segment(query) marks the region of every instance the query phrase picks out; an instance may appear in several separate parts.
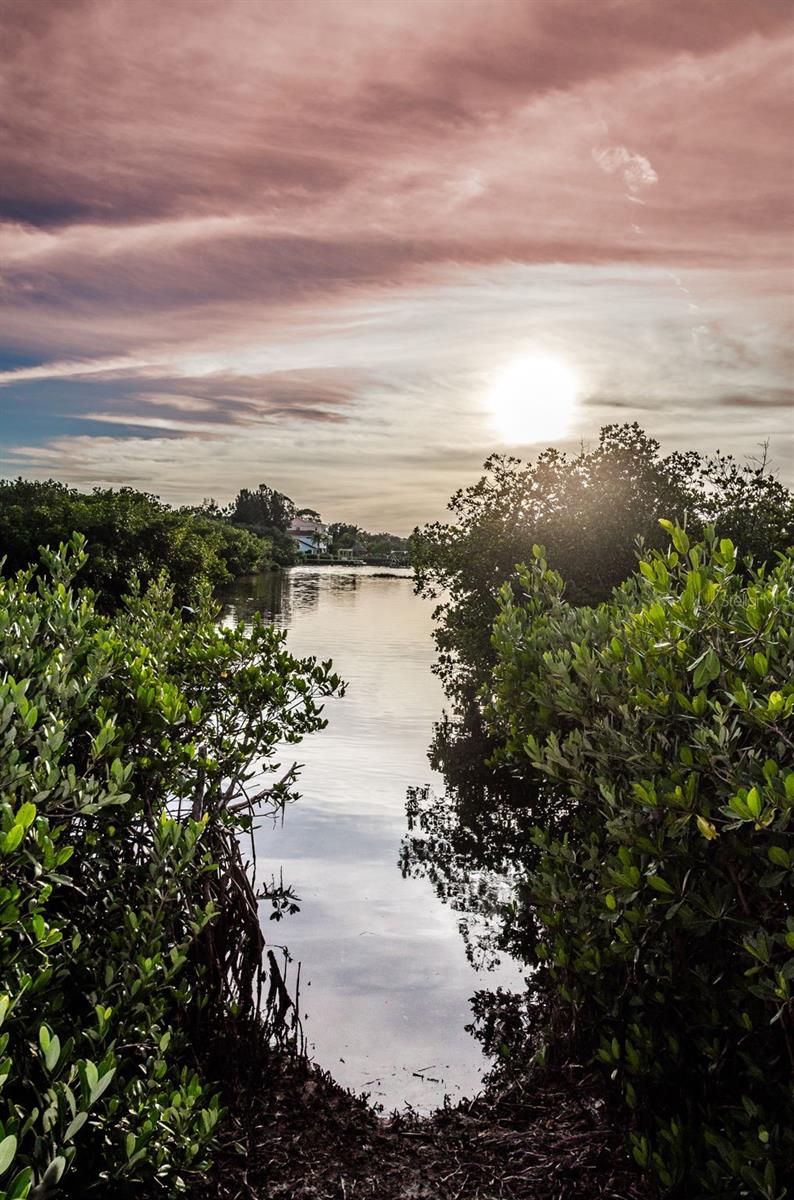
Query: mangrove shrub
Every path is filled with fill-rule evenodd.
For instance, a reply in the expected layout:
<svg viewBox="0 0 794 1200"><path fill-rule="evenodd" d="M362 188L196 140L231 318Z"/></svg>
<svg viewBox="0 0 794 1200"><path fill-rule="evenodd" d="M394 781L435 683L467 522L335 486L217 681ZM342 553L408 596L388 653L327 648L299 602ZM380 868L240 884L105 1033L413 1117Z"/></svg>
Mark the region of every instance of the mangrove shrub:
<svg viewBox="0 0 794 1200"><path fill-rule="evenodd" d="M85 535L91 547L91 556L81 569L80 582L95 589L103 607L112 608L127 593L133 572L146 585L166 571L179 601L188 602L195 588L206 581L214 587L270 564L270 544L249 530L236 528L221 518L185 510L174 510L154 496L127 487L83 492L53 480L42 482L21 479L0 481L0 557L4 556L6 572L39 562L39 547L58 545L76 532Z"/></svg>
<svg viewBox="0 0 794 1200"><path fill-rule="evenodd" d="M283 635L257 618L249 630L220 628L205 595L187 620L174 604L171 586L161 581L130 595L113 618L98 612L93 592L74 588L73 577L86 563L81 537L44 556L44 565L0 580L0 1199L42 1198L57 1189L67 1196L126 1194L142 1181L172 1196L206 1167L221 1109L204 1064L205 1050L230 1022L245 1020L255 1029L263 952L255 895L238 840L261 806L277 807L292 798L293 771L274 777L273 749L324 726L319 699L340 686L329 667L288 654Z"/></svg>
<svg viewBox="0 0 794 1200"><path fill-rule="evenodd" d="M598 607L574 607L563 596L563 581L538 546L519 574L519 589L504 587L493 639L497 660L489 717L511 766L545 807L545 818L535 831L532 862L514 903L541 929L526 955L535 964L547 1058L570 1055L602 1065L630 1109L633 1157L664 1186L684 1196L781 1196L794 1159L792 1068L794 1064L794 830L794 557L780 554L775 565L740 564L734 543L710 531L697 543L671 522L661 522L673 544L645 555L633 576Z"/></svg>
<svg viewBox="0 0 794 1200"><path fill-rule="evenodd" d="M485 473L476 483L457 492L449 502L450 519L413 531L412 552L418 591L436 600L438 669L450 698L462 707L489 678L494 658L490 637L502 583L515 577L515 564L530 560L533 544L543 544L550 565L565 577L568 598L574 603L592 605L607 599L613 589L636 569L638 537L650 548L661 548L664 538L657 521L662 517L677 519L696 537L709 523L736 543L740 556L752 554L757 562L774 560L775 552L794 545L794 497L764 465L740 464L725 454L706 457L693 450L662 455L659 443L633 423L603 426L596 444L572 455L550 447L528 463L510 456L493 455L485 462Z"/></svg>

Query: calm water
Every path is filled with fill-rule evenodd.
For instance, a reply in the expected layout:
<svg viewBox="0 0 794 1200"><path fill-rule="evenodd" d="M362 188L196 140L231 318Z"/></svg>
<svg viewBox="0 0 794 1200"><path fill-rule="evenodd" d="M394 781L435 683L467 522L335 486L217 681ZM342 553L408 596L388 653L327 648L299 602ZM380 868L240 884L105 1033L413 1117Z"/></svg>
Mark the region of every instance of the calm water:
<svg viewBox="0 0 794 1200"><path fill-rule="evenodd" d="M288 646L294 653L329 658L348 684L347 696L327 702L328 728L297 747L293 754L305 765L300 782L301 800L288 809L283 825L261 827L256 838L258 879L282 876L302 900L301 912L277 924L267 921L266 937L285 943L302 966L301 1011L312 1056L346 1086L366 1093L388 1110L408 1103L423 1110L477 1091L487 1064L476 1041L463 1028L472 1019L468 999L479 988L518 983L516 971L507 965L479 974L468 962L456 915L439 901L426 879L403 879L398 866L400 843L406 831L405 804L407 788L427 784L441 788L426 757L434 720L440 715L444 696L432 672L431 605L414 595L409 571L297 567L288 572L242 580L230 597L225 619L239 623L259 610L288 631Z"/></svg>

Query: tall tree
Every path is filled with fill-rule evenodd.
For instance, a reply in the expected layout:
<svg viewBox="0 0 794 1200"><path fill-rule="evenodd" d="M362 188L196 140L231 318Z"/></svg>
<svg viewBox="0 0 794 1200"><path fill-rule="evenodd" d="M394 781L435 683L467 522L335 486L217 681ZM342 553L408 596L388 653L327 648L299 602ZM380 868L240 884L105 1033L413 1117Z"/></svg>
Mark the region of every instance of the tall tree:
<svg viewBox="0 0 794 1200"><path fill-rule="evenodd" d="M244 525L264 534L275 530L285 533L296 512L294 503L289 497L261 482L255 491L245 488L241 489L231 507L230 518L234 523Z"/></svg>
<svg viewBox="0 0 794 1200"><path fill-rule="evenodd" d="M414 530L412 542L418 592L438 599L438 669L451 696L470 697L487 681L494 660L491 637L500 586L515 575L516 564L531 561L533 544L544 544L550 564L566 578L566 598L577 604L599 603L635 569L638 538L649 548L663 545L658 519L678 520L697 536L711 522L719 535L733 538L742 556L752 553L758 561L768 561L794 541L794 497L762 464L741 465L729 456L704 457L693 451L661 455L659 443L635 424L604 426L596 446L572 456L550 448L531 463L498 454L487 459L482 479L455 494L448 505L453 519Z"/></svg>

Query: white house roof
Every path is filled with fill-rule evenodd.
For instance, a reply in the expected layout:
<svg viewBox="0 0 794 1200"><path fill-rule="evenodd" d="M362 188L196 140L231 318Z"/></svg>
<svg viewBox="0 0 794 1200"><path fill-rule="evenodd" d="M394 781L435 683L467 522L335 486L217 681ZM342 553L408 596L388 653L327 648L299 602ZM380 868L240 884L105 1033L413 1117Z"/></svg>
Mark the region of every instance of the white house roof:
<svg viewBox="0 0 794 1200"><path fill-rule="evenodd" d="M322 522L312 518L296 517L291 522L288 528L288 532L297 533L308 532L327 533L327 526Z"/></svg>

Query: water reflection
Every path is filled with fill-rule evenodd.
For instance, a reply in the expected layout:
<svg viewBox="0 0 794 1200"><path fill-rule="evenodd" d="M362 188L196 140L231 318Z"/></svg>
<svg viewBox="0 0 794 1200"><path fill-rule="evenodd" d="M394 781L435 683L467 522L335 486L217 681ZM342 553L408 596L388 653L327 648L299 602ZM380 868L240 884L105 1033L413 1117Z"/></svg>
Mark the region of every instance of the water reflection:
<svg viewBox="0 0 794 1200"><path fill-rule="evenodd" d="M505 907L512 898L517 876L512 862L503 860L484 846L482 823L478 827L462 818L459 795L450 789L440 792L427 787L409 789L407 805L408 832L402 842L400 863L404 875L428 879L439 899L459 914L459 927L470 963L479 970L498 964L503 953L510 950L510 923L506 918ZM479 814L489 817L496 815L483 807ZM487 824L492 830L493 822L488 819Z"/></svg>
<svg viewBox="0 0 794 1200"><path fill-rule="evenodd" d="M510 953L517 961L526 961L527 947L537 941L532 905L514 906L528 869L538 861L540 852L534 838L539 799L538 784L514 774L507 763L500 763L499 745L486 726L477 692L464 687L453 694L452 710L435 724L428 759L445 783L441 790L416 787L408 794L408 830L402 849L403 871L429 879L439 897L461 912L461 925L473 962L487 961L496 952ZM557 805L552 800L546 808L551 821Z"/></svg>
<svg viewBox="0 0 794 1200"><path fill-rule="evenodd" d="M362 586L362 582L376 575L379 579L398 578L410 578L410 572L384 569L356 570L326 567L322 568L295 568L289 571L276 570L241 579L224 594L224 619L237 623L250 623L256 612L283 628L290 628L296 615L318 608L321 593L332 593L336 601L346 594L353 594Z"/></svg>
<svg viewBox="0 0 794 1200"><path fill-rule="evenodd" d="M346 698L328 701L329 728L300 746L302 798L280 826L260 829L256 842L259 879L280 873L302 899L301 913L267 929L271 941L282 938L303 965L302 1006L307 1036L316 1058L347 1086L365 1091L388 1108L410 1103L423 1110L477 1090L487 1064L465 1027L471 1019L469 999L478 988L518 983L517 971L507 963L484 975L468 958L459 928L460 914L438 900L431 879L400 871L401 844L406 833L405 797L411 787L441 790L441 779L428 764L427 747L444 702L439 682L432 673L431 604L414 595L409 571L308 567L241 581L227 600L226 620L247 622L257 610L288 630L288 645L296 653L330 657L349 685Z"/></svg>

